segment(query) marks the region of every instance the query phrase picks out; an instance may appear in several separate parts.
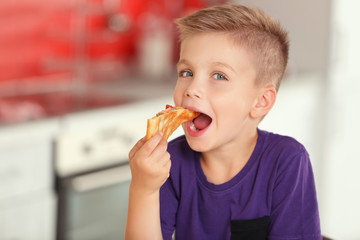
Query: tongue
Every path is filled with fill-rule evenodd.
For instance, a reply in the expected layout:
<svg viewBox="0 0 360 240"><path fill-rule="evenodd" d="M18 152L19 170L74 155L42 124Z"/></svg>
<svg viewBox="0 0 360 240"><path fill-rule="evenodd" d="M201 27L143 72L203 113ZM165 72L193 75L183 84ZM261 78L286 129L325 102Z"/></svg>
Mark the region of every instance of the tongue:
<svg viewBox="0 0 360 240"><path fill-rule="evenodd" d="M197 118L194 119L194 124L197 129L201 130L205 128L211 123L212 119L208 116L204 114L200 114Z"/></svg>

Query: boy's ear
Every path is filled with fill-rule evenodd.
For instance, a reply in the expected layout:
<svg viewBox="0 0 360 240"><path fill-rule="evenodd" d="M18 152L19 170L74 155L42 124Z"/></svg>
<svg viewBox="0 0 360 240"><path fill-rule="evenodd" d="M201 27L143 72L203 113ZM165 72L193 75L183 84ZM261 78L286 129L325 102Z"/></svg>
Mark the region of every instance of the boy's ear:
<svg viewBox="0 0 360 240"><path fill-rule="evenodd" d="M253 118L261 118L265 116L271 109L274 106L276 98L276 93L277 95L275 88L272 86L268 86L261 89L254 105L249 115Z"/></svg>

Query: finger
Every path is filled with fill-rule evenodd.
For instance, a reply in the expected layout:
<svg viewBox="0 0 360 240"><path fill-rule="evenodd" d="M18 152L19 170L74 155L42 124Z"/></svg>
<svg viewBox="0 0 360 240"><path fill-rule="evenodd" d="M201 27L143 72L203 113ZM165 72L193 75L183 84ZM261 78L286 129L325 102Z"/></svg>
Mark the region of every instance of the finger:
<svg viewBox="0 0 360 240"><path fill-rule="evenodd" d="M145 142L144 147L144 154L146 154L148 156L152 154L153 152L162 141L163 137L163 134L160 132L159 132L153 136L147 141Z"/></svg>
<svg viewBox="0 0 360 240"><path fill-rule="evenodd" d="M171 163L170 154L167 152L162 159L160 163L163 167L169 170L170 169Z"/></svg>
<svg viewBox="0 0 360 240"><path fill-rule="evenodd" d="M132 159L136 153L145 143L146 141L144 136L143 138L138 141L130 151L129 154L129 159Z"/></svg>
<svg viewBox="0 0 360 240"><path fill-rule="evenodd" d="M164 180L163 183L163 185L170 176L171 162L170 160L169 160L164 167L165 170L166 168L166 174L165 172L166 176Z"/></svg>
<svg viewBox="0 0 360 240"><path fill-rule="evenodd" d="M159 162L160 160L164 155L164 154L168 154L168 156L170 156L167 152L167 140L164 138L161 139L161 140L153 151L152 150L151 157L152 157L156 159L158 159Z"/></svg>
<svg viewBox="0 0 360 240"><path fill-rule="evenodd" d="M171 165L170 154L167 152L165 152L161 157L156 160L158 161L154 163L153 167L154 167L160 171L160 175L164 176L169 174L170 169Z"/></svg>
<svg viewBox="0 0 360 240"><path fill-rule="evenodd" d="M170 161L170 156L169 152L166 151L166 148L164 148L160 150L161 147L158 147L153 153L151 156L153 160L154 158L154 163L155 163L159 166L164 166L167 161Z"/></svg>

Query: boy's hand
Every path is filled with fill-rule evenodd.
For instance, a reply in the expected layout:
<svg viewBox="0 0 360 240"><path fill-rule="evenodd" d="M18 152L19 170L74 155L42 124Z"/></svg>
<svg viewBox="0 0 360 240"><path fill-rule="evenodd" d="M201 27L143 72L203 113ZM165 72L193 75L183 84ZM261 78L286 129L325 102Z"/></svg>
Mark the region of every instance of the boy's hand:
<svg viewBox="0 0 360 240"><path fill-rule="evenodd" d="M158 192L160 188L166 180L168 178L171 164L170 155L167 151L167 142L161 133L158 133L146 142L145 138L138 141L132 149L129 154L130 165L132 176L131 187L135 190L139 190L146 194L150 194Z"/></svg>
<svg viewBox="0 0 360 240"><path fill-rule="evenodd" d="M160 188L166 180L168 178L171 164L170 155L167 151L167 141L159 132L147 141L144 138L138 141L132 149L129 154L130 165L132 176L129 193L129 204L126 231L125 232L125 239L162 239L162 236L160 220L160 196L159 192ZM141 226L141 231L139 231L139 226Z"/></svg>

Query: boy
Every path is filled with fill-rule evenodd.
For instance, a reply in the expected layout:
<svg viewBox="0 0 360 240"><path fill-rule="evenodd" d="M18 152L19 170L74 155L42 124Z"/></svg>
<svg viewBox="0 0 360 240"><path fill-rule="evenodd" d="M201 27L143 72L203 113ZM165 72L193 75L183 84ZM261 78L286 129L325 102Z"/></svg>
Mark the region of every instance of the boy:
<svg viewBox="0 0 360 240"><path fill-rule="evenodd" d="M183 124L185 135L167 143L159 133L148 141L140 140L129 153L132 178L130 187L129 208L126 235L126 239L170 239L175 230L175 239L280 239L321 239L318 209L313 174L308 154L302 145L292 138L263 131L257 128L258 124L274 105L278 89L286 67L288 56L288 45L287 34L281 28L279 23L261 11L238 5L223 5L201 10L177 21L180 32L181 45L177 83L174 93L174 104L202 113L194 120Z"/></svg>

